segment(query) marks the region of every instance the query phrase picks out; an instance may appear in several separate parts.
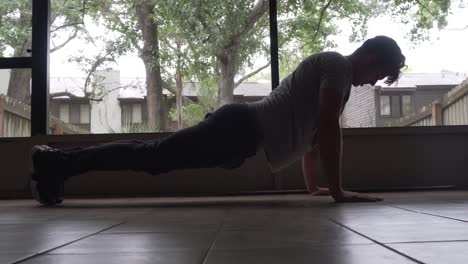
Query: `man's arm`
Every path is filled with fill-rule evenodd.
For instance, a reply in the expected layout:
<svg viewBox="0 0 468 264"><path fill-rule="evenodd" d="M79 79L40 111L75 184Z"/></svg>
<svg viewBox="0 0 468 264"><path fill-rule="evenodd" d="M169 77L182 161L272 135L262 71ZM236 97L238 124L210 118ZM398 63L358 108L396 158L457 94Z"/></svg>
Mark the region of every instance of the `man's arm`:
<svg viewBox="0 0 468 264"><path fill-rule="evenodd" d="M303 175L306 187L309 193L313 195L329 195L329 190L326 188L318 187L317 180L319 172L318 168L319 164L319 149L318 145L315 145L312 150L309 151L304 154L302 160L302 165Z"/></svg>
<svg viewBox="0 0 468 264"><path fill-rule="evenodd" d="M375 201L382 200L379 198L374 198L355 193L344 191L342 187L341 167L342 161L342 138L341 129L339 123L339 119L342 107L342 98L339 92L342 87L321 87L320 98L319 115L318 143L320 146L320 154L324 171L329 183L330 193L336 202L352 202Z"/></svg>

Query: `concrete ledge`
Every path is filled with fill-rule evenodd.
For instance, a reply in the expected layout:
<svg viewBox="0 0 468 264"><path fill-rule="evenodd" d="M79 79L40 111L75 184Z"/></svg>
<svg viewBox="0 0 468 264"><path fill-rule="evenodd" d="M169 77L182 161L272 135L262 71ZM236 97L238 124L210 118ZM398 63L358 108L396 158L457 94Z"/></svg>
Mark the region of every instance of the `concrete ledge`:
<svg viewBox="0 0 468 264"><path fill-rule="evenodd" d="M343 175L345 187L355 189L378 189L382 190L412 188L428 188L436 186L453 186L459 188L468 188L468 126L453 127L387 128L344 129ZM67 194L75 196L155 196L220 194L241 192L282 191L304 189L300 161L277 173L270 173L264 154L260 153L249 160L241 167L235 170L209 169L177 171L153 177L142 173L126 172L93 172L71 179L66 186ZM46 143L58 147L83 146L121 139L135 138L140 139L159 138L169 135L165 134L128 134L48 136L40 138L8 138L0 139L0 197L29 197L28 178L31 165L29 152L32 145ZM324 185L325 181L322 174L320 180Z"/></svg>

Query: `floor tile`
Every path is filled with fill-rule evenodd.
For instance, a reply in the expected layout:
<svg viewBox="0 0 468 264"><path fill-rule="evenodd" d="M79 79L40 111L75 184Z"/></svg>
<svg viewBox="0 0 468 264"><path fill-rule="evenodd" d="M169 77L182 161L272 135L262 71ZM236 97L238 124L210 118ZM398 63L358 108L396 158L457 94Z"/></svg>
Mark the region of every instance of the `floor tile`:
<svg viewBox="0 0 468 264"><path fill-rule="evenodd" d="M172 251L165 251L154 253L123 253L101 254L76 254L68 255L64 254L54 255L55 254L47 255L43 255L24 262L24 264L82 264L86 263L95 264L120 264L124 263L139 264L197 264L202 262L204 252L197 250L176 250Z"/></svg>
<svg viewBox="0 0 468 264"><path fill-rule="evenodd" d="M18 261L19 261L28 257L33 255L35 255L31 253L13 254L5 254L1 253L0 256L0 263L12 263Z"/></svg>
<svg viewBox="0 0 468 264"><path fill-rule="evenodd" d="M372 243L371 241L340 227L329 228L321 227L314 230L315 231L291 230L286 229L274 230L252 230L230 231L222 231L218 233L213 249L244 249L263 248L286 247L305 247L317 245L326 245L361 244L368 244Z"/></svg>
<svg viewBox="0 0 468 264"><path fill-rule="evenodd" d="M93 236L56 250L52 251L53 254L72 254L95 253L131 253L154 252L163 251L171 249L177 250L182 249L208 249L214 238L214 233L207 233L200 232L196 233L140 233L118 234L102 234Z"/></svg>
<svg viewBox="0 0 468 264"><path fill-rule="evenodd" d="M3 233L0 239L0 255L5 254L35 253L43 252L50 249L63 245L70 242L74 241L83 237L83 235L79 234L49 234L27 233Z"/></svg>
<svg viewBox="0 0 468 264"><path fill-rule="evenodd" d="M468 263L468 240L463 242L440 242L418 243L387 244L391 247L405 254L410 255L415 258L427 264L464 264Z"/></svg>
<svg viewBox="0 0 468 264"><path fill-rule="evenodd" d="M381 246L375 245L348 245L346 246L315 247L271 248L240 250L214 250L209 253L205 264L236 264L240 263L245 264L306 264L315 263L338 264L397 264L416 263L396 253Z"/></svg>
<svg viewBox="0 0 468 264"><path fill-rule="evenodd" d="M221 225L221 221L215 221L197 222L175 221L160 221L143 220L139 221L131 221L126 223L107 230L102 233L147 233L151 232L158 233L191 232L216 232Z"/></svg>
<svg viewBox="0 0 468 264"><path fill-rule="evenodd" d="M99 232L115 225L119 224L118 222L90 221L50 221L46 222L35 223L19 224L0 224L0 234L25 233L35 234L39 235L48 234L80 234L87 235Z"/></svg>
<svg viewBox="0 0 468 264"><path fill-rule="evenodd" d="M371 226L394 225L419 224L429 224L433 223L448 224L455 222L452 220L441 217L424 214L404 211L397 213L369 213L360 216L352 214L336 215L329 218L333 219L333 220L345 225L353 227L358 226Z"/></svg>
<svg viewBox="0 0 468 264"><path fill-rule="evenodd" d="M435 241L458 240L468 240L468 223L465 223L456 221L452 221L450 224L434 223L394 224L390 225L370 225L366 226L360 225L346 225L351 229L382 243L399 242L414 242Z"/></svg>

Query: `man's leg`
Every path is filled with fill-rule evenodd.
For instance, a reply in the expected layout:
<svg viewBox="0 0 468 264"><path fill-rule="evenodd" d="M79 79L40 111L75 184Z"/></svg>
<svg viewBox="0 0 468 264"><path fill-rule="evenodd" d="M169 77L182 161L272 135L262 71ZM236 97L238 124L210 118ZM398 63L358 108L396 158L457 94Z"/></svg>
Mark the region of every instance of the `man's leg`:
<svg viewBox="0 0 468 264"><path fill-rule="evenodd" d="M55 199L60 193L64 180L72 176L93 170L125 170L144 171L155 174L181 169L205 168L222 166L234 159L242 160L255 154L261 139L261 133L255 120L245 104L234 104L224 106L195 126L181 130L161 140L122 140L89 147L64 150L53 149L45 146L36 146L33 150L33 171L31 188L37 200L44 204L51 205L62 202Z"/></svg>

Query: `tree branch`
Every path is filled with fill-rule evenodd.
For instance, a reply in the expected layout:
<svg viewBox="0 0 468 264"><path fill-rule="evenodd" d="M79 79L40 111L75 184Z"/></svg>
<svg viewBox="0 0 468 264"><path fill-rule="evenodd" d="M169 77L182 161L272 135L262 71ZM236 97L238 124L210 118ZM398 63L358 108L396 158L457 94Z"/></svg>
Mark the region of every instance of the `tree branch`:
<svg viewBox="0 0 468 264"><path fill-rule="evenodd" d="M414 0L424 9L434 18L436 18L436 17L429 8L425 5L419 0Z"/></svg>
<svg viewBox="0 0 468 264"><path fill-rule="evenodd" d="M249 16L248 16L244 22L244 26L243 26L241 31L236 34L234 34L232 39L235 39L240 37L244 35L253 28L253 27L260 17L261 17L265 14L268 9L269 5L269 1L267 0L259 0L252 10L252 11Z"/></svg>
<svg viewBox="0 0 468 264"><path fill-rule="evenodd" d="M74 26L83 25L85 24L82 22L75 22L77 23L73 23L59 26L50 31L50 33L53 33L61 29Z"/></svg>
<svg viewBox="0 0 468 264"><path fill-rule="evenodd" d="M329 7L331 4L332 0L329 0L326 5L322 8L316 30L313 37L312 41L310 43L314 42L315 41L321 26L323 19L324 15L326 11Z"/></svg>
<svg viewBox="0 0 468 264"><path fill-rule="evenodd" d="M308 44L315 42L315 41L317 37L319 32L320 32L320 27L321 29L323 19L326 11L328 9L332 2L332 0L329 0L321 10L319 20L315 31L312 40L308 41L302 45L300 49L302 49Z"/></svg>
<svg viewBox="0 0 468 264"><path fill-rule="evenodd" d="M269 61L264 65L260 67L254 71L244 76L237 81L234 85L234 89L236 89L242 82L255 75L261 71L269 66L271 62Z"/></svg>
<svg viewBox="0 0 468 264"><path fill-rule="evenodd" d="M72 40L76 38L78 33L78 29L76 27L75 30L73 34L69 36L69 38L61 44L56 46L50 50L50 53L52 53L62 48L66 45Z"/></svg>

